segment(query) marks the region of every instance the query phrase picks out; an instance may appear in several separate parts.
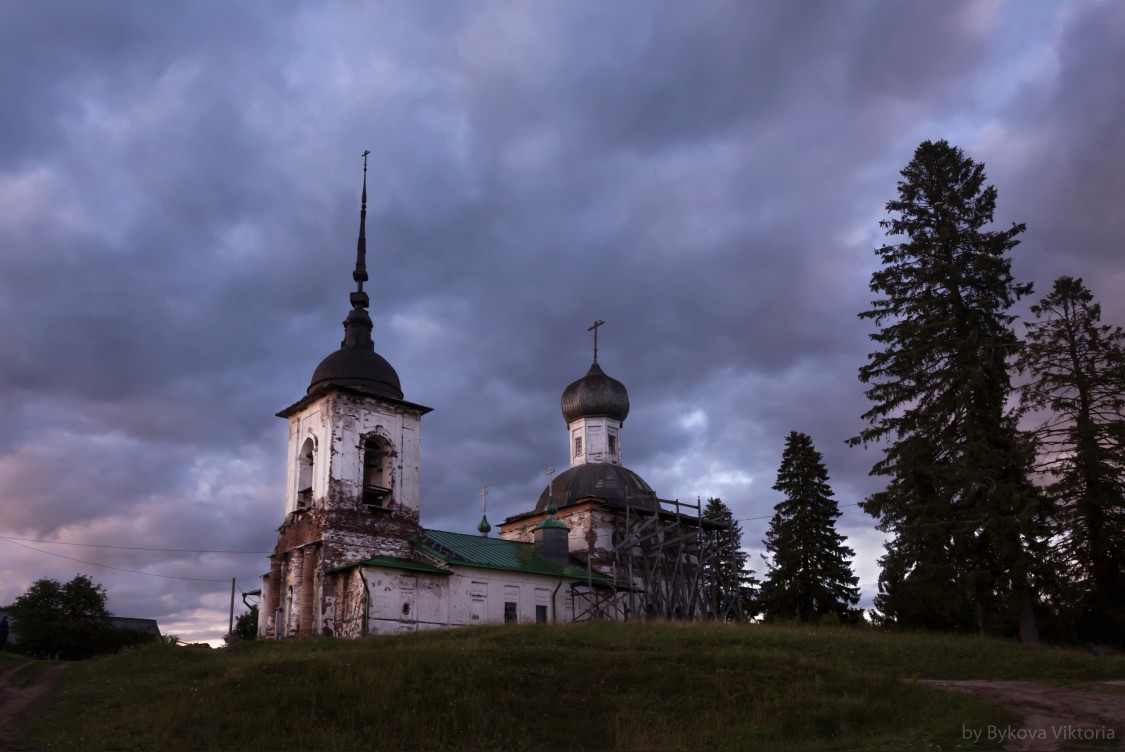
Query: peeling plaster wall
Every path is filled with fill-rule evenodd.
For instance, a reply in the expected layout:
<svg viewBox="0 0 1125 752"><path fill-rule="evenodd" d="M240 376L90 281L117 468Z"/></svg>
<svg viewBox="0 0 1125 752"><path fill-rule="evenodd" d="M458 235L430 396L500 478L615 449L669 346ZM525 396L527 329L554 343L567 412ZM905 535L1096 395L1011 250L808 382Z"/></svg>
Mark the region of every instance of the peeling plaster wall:
<svg viewBox="0 0 1125 752"><path fill-rule="evenodd" d="M285 507L286 516L293 513L298 507L297 490L301 450L306 439L313 439L315 455L312 471L312 499L315 507L333 499L357 499L361 498L363 475L363 445L368 438L379 436L388 444L392 453L392 505L418 513L420 492L420 438L421 408L344 391L332 391L290 416Z"/></svg>
<svg viewBox="0 0 1125 752"><path fill-rule="evenodd" d="M329 394L331 412L332 446L328 477L334 491L344 498L359 498L362 493L363 467L363 445L368 438L379 436L388 444L392 452L392 506L411 511L417 519L419 508L420 486L420 425L421 409L344 392Z"/></svg>
<svg viewBox="0 0 1125 752"><path fill-rule="evenodd" d="M359 568L335 573L331 597L325 598L325 626L331 625L332 636L345 637L362 637L365 629L364 615L367 604L366 591Z"/></svg>
<svg viewBox="0 0 1125 752"><path fill-rule="evenodd" d="M624 531L624 511L609 508L597 501L577 504L560 509L556 517L569 528L568 543L570 556L584 563L593 548L593 567L604 574L608 574L613 561L614 531L620 528L619 534ZM499 538L513 541L534 542L534 527L546 517L545 513L533 516L510 523L505 522L500 525Z"/></svg>
<svg viewBox="0 0 1125 752"><path fill-rule="evenodd" d="M284 517L271 563L270 574L263 578L263 603L267 605L259 628L262 636L302 637L320 634L362 635L366 590L358 576L332 575L329 571L356 561L382 555L410 558L409 537L419 537L420 449L420 417L426 409L342 390L330 391L290 416ZM363 503L364 442L379 437L389 454L389 504L373 508ZM309 439L314 446L309 499L300 507L298 494L302 450Z"/></svg>

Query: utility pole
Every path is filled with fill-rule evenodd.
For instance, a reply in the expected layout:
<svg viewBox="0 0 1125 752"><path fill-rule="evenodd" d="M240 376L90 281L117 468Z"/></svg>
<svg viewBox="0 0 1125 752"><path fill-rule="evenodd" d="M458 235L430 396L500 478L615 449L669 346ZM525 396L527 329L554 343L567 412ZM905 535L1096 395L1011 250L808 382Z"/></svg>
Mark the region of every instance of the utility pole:
<svg viewBox="0 0 1125 752"><path fill-rule="evenodd" d="M230 612L227 641L227 645L229 646L233 644L235 640L235 636L233 632L234 614L233 616L234 609L235 587L236 587L235 578L232 578L231 587Z"/></svg>

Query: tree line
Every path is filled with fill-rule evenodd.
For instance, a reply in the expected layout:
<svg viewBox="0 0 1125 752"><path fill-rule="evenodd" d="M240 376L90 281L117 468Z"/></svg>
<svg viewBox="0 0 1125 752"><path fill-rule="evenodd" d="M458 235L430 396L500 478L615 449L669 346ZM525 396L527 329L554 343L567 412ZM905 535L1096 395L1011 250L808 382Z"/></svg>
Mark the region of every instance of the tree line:
<svg viewBox="0 0 1125 752"><path fill-rule="evenodd" d="M80 660L103 654L113 653L123 648L155 641L155 635L143 631L115 627L106 606L107 597L104 588L84 575L77 575L66 583L44 578L36 581L7 610L12 618L14 632L18 633L18 639L7 646L14 651L33 656L71 660Z"/></svg>
<svg viewBox="0 0 1125 752"><path fill-rule="evenodd" d="M876 249L883 266L871 276L870 290L878 295L861 315L879 327L870 337L880 347L858 372L872 406L863 416L866 426L851 444L882 444L882 456L870 472L888 479L887 486L861 503L889 535L875 604L880 619L889 624L1005 635L1036 641L1041 624L1053 638L1119 643L1125 640L1125 467L1123 461L1125 370L1125 336L1120 328L1102 324L1100 307L1081 279L1064 275L1032 309L1023 340L1017 336L1012 305L1032 292L1032 285L1013 278L1010 256L1027 226L1018 222L1003 230L991 230L998 191L986 182L985 168L945 141L922 143L904 170L882 226L894 241Z"/></svg>
<svg viewBox="0 0 1125 752"><path fill-rule="evenodd" d="M1019 637L1125 645L1125 331L1101 321L1101 308L1082 279L1063 275L1031 310L1021 339L1011 307L1033 292L1031 284L1014 279L1010 258L1027 226L1021 223L991 230L998 192L986 182L984 167L944 140L922 143L904 170L881 226L892 241L875 249L882 263L869 282L875 297L859 316L876 324L870 338L878 347L858 371L871 407L861 416L865 427L847 443L882 448L870 474L887 479L884 488L859 503L888 535L872 620L883 625ZM857 582L850 561L854 554L834 528L839 513L821 457L806 434L789 434L774 488L786 496L776 506L765 541L768 571L753 593L752 611L765 617L817 621L828 615L843 621L859 621Z"/></svg>

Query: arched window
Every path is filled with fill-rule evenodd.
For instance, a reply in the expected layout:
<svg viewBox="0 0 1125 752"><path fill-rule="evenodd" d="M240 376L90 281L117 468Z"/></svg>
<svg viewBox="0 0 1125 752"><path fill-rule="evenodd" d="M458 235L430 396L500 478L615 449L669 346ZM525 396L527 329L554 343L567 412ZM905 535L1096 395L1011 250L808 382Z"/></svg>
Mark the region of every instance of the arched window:
<svg viewBox="0 0 1125 752"><path fill-rule="evenodd" d="M298 462L297 508L306 508L311 506L313 469L315 460L315 442L310 436L304 442L299 453Z"/></svg>
<svg viewBox="0 0 1125 752"><path fill-rule="evenodd" d="M369 506L381 508L388 508L391 500L392 471L391 462L391 453L387 444L383 439L376 437L370 437L364 442L363 461L363 503Z"/></svg>

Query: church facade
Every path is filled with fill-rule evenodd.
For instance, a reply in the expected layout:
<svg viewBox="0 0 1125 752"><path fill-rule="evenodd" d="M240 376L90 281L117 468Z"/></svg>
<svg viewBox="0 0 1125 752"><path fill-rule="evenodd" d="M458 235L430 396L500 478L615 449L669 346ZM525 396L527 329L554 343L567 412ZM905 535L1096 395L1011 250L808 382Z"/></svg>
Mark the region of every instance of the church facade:
<svg viewBox="0 0 1125 752"><path fill-rule="evenodd" d="M698 541L685 547L684 522L699 532L704 521L669 510L638 475L620 465L621 429L630 408L624 385L604 374L597 362L596 327L594 361L587 374L567 387L562 399L572 466L549 483L532 511L506 519L495 538L485 516L474 535L421 527L421 427L429 408L406 400L396 370L374 348L366 282L366 163L353 290L341 345L316 367L305 396L277 414L289 422L284 518L261 585L259 636L267 638L322 636L348 637L504 622L568 622L589 618L625 618L641 614L690 617L708 611L700 584L704 552ZM678 536L677 572L653 579L651 562L641 553ZM657 586L670 593L675 582L683 586L679 606L645 594Z"/></svg>

